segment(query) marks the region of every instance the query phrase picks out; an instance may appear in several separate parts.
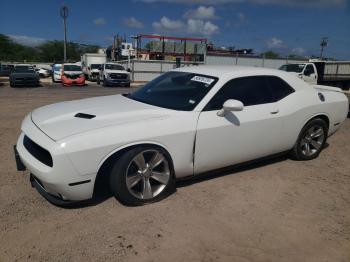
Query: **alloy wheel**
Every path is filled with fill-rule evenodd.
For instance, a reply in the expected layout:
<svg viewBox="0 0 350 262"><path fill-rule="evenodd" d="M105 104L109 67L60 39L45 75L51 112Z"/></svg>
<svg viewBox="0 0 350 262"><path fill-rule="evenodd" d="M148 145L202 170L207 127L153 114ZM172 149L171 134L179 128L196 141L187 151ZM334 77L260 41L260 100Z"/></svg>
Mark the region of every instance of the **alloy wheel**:
<svg viewBox="0 0 350 262"><path fill-rule="evenodd" d="M301 140L300 147L301 145L301 153L308 157L312 156L318 153L321 149L323 145L325 137L324 129L320 126L316 125L311 127L305 132L304 136Z"/></svg>
<svg viewBox="0 0 350 262"><path fill-rule="evenodd" d="M169 162L163 154L157 150L146 150L141 152L134 157L129 164L126 173L126 185L129 192L136 198L145 200L155 197L161 193L166 187L170 180L170 175Z"/></svg>

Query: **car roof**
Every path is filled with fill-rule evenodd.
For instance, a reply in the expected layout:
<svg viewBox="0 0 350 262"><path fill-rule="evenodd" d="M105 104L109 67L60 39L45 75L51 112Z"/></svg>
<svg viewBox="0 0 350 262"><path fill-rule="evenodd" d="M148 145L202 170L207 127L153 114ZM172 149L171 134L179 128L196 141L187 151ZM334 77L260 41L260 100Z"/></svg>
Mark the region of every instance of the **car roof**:
<svg viewBox="0 0 350 262"><path fill-rule="evenodd" d="M261 76L265 75L276 76L281 78L286 81L293 86L294 89L302 89L307 88L309 84L306 83L302 80L289 72L286 72L281 70L268 68L247 66L225 65L200 65L198 66L193 66L183 67L171 70L171 71L186 72L199 74L204 75L213 76L226 81L230 79L241 77L250 76Z"/></svg>
<svg viewBox="0 0 350 262"><path fill-rule="evenodd" d="M248 75L252 74L258 74L260 75L265 74L272 75L270 74L275 74L279 75L282 71L275 69L247 66L225 65L197 65L199 66L195 66L183 67L172 70L173 71L189 72L207 75L218 77L227 76L227 75L232 76L236 75L237 74L243 74L247 73Z"/></svg>

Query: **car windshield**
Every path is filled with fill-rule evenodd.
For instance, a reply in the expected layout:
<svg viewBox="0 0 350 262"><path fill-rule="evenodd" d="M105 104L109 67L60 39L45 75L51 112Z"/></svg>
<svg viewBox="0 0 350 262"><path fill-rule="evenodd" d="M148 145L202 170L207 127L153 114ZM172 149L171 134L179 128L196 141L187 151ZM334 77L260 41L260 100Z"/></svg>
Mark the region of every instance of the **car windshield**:
<svg viewBox="0 0 350 262"><path fill-rule="evenodd" d="M81 67L77 65L64 65L64 71L81 71Z"/></svg>
<svg viewBox="0 0 350 262"><path fill-rule="evenodd" d="M91 64L91 69L98 69L103 65L100 64Z"/></svg>
<svg viewBox="0 0 350 262"><path fill-rule="evenodd" d="M33 72L34 70L35 69L31 66L16 66L14 69L15 72Z"/></svg>
<svg viewBox="0 0 350 262"><path fill-rule="evenodd" d="M61 69L61 65L54 65L53 68L54 71L60 71Z"/></svg>
<svg viewBox="0 0 350 262"><path fill-rule="evenodd" d="M105 67L105 69L112 70L125 70L123 66L115 64L106 64Z"/></svg>
<svg viewBox="0 0 350 262"><path fill-rule="evenodd" d="M189 111L193 110L196 106L216 83L219 78L194 73L182 72L177 72L169 72L162 75L153 80L140 89L129 95L127 97L137 101L152 105L175 110Z"/></svg>
<svg viewBox="0 0 350 262"><path fill-rule="evenodd" d="M301 73L303 70L305 66L305 64L285 64L287 65L282 65L279 69L284 71L291 72Z"/></svg>

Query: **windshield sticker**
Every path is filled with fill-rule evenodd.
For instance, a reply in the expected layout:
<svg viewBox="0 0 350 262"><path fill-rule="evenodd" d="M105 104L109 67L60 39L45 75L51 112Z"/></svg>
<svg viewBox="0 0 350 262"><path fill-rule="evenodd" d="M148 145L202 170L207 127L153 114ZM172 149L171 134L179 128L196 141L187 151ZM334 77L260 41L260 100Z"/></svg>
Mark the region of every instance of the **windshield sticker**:
<svg viewBox="0 0 350 262"><path fill-rule="evenodd" d="M204 83L208 85L210 85L214 80L214 79L206 77L200 76L195 76L190 80L193 81Z"/></svg>
<svg viewBox="0 0 350 262"><path fill-rule="evenodd" d="M193 100L189 100L190 105L191 104L195 104L195 101Z"/></svg>

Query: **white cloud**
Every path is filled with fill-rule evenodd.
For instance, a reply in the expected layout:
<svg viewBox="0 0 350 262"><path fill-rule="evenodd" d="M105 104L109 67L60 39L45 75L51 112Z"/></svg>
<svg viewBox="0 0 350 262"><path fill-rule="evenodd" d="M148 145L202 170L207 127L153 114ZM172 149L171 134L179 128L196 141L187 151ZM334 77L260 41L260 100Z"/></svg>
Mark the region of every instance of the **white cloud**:
<svg viewBox="0 0 350 262"><path fill-rule="evenodd" d="M180 20L172 20L169 18L164 16L158 21L152 23L154 29L158 32L164 33L167 32L176 32L185 34L205 36L210 36L214 34L219 32L219 27L210 21L205 21L201 19L189 19L184 22Z"/></svg>
<svg viewBox="0 0 350 262"><path fill-rule="evenodd" d="M19 44L21 44L27 46L33 47L38 46L42 44L48 40L46 39L35 37L20 35L8 35L13 41Z"/></svg>
<svg viewBox="0 0 350 262"><path fill-rule="evenodd" d="M304 55L306 52L306 50L304 48L300 47L296 47L295 49L294 47L291 51L292 54L300 55Z"/></svg>
<svg viewBox="0 0 350 262"><path fill-rule="evenodd" d="M200 6L196 9L191 9L187 11L184 15L184 18L191 19L203 19L205 20L216 19L217 17L215 13L215 8L211 6L207 7L203 6Z"/></svg>
<svg viewBox="0 0 350 262"><path fill-rule="evenodd" d="M96 25L105 25L106 24L106 20L103 18L97 18L93 20L93 23Z"/></svg>
<svg viewBox="0 0 350 262"><path fill-rule="evenodd" d="M167 31L180 31L184 28L184 24L182 21L178 20L172 20L165 16L163 16L160 20L159 22L153 22L152 25L156 31L162 32Z"/></svg>
<svg viewBox="0 0 350 262"><path fill-rule="evenodd" d="M247 19L244 13L240 12L237 14L237 16L239 23L244 23Z"/></svg>
<svg viewBox="0 0 350 262"><path fill-rule="evenodd" d="M138 20L134 17L128 17L130 18L126 18L123 20L123 24L127 27L131 28L135 28L140 29L144 27L144 24L140 21Z"/></svg>
<svg viewBox="0 0 350 262"><path fill-rule="evenodd" d="M273 38L268 39L266 42L267 47L271 49L280 49L284 47L285 47L284 42L282 40L275 37L271 37Z"/></svg>
<svg viewBox="0 0 350 262"><path fill-rule="evenodd" d="M209 21L206 22L202 20L198 19L189 19L187 22L187 30L189 34L199 35L210 36L218 32L219 31L219 27L211 22Z"/></svg>
<svg viewBox="0 0 350 262"><path fill-rule="evenodd" d="M244 3L267 4L283 5L294 6L315 7L319 8L326 7L343 7L347 5L347 0L290 0L137 0L146 3L151 3L162 2L180 4L191 4L214 5L218 5L231 4Z"/></svg>

